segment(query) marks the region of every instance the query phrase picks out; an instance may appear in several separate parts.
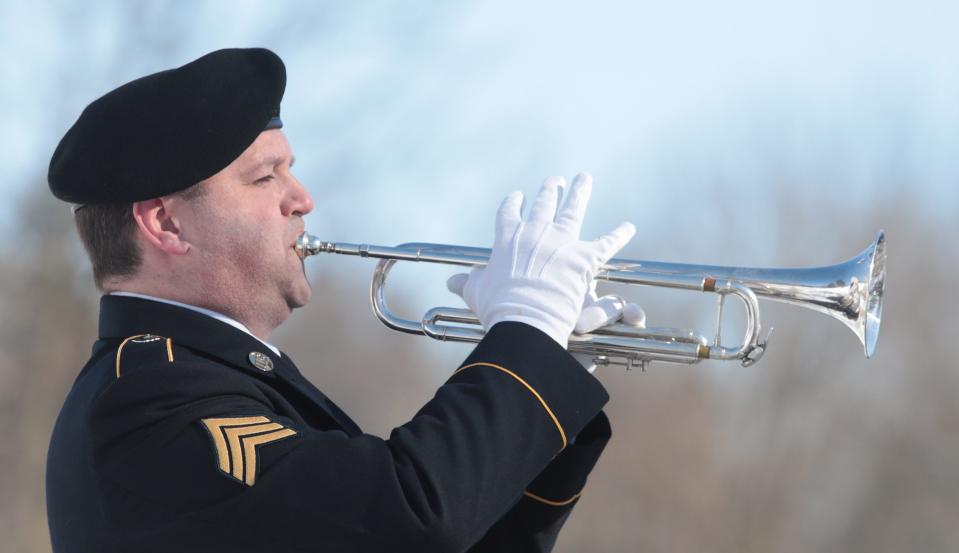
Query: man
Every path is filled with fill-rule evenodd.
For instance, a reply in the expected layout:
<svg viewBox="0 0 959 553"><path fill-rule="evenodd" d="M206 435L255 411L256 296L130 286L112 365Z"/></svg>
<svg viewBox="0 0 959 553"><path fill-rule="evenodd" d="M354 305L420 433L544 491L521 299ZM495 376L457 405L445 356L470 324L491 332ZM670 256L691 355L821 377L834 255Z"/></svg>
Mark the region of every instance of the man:
<svg viewBox="0 0 959 553"><path fill-rule="evenodd" d="M54 551L549 551L611 433L602 408L608 397L600 383L564 350L574 326L597 326L624 306L591 301L592 274L630 239L634 229L627 223L594 242L578 240L591 184L587 175L576 178L564 202L562 178L548 179L524 218L520 193L509 195L498 212L494 251L487 267L449 281L486 326L488 335L415 417L384 440L362 433L343 411L301 376L291 360L266 341L273 330L312 293L293 245L314 202L290 172L293 158L278 116L286 72L278 56L262 49L216 51L182 67L133 80L90 104L59 144L50 163L49 184L55 196L73 203L78 230L92 260L95 281L102 292L99 338L63 405L50 445L47 480L49 521Z"/></svg>

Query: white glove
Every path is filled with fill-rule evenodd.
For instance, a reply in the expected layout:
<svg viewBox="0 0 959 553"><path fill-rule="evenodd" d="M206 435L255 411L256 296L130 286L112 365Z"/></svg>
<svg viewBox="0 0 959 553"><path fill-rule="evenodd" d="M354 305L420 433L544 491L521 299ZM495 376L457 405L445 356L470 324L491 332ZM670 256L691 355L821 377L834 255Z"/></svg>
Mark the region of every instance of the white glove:
<svg viewBox="0 0 959 553"><path fill-rule="evenodd" d="M619 322L639 328L645 328L645 313L639 305L634 303L627 303L621 297L614 295L608 295L601 297L597 297L595 280L590 286L585 299L582 311L574 329L577 334L587 334L598 328ZM591 374L596 368L593 355L582 353L571 353Z"/></svg>
<svg viewBox="0 0 959 553"><path fill-rule="evenodd" d="M631 223L622 223L612 231L593 241L580 241L579 236L592 185L592 177L582 172L574 179L567 198L560 208L560 200L566 184L562 177L551 177L545 180L525 220L521 217L523 194L516 191L507 196L498 210L493 248L487 267L475 267L469 275L459 274L450 278L446 284L451 291L461 296L487 330L501 321L519 321L539 329L565 348L583 307L583 300L596 271L628 242L636 232Z"/></svg>

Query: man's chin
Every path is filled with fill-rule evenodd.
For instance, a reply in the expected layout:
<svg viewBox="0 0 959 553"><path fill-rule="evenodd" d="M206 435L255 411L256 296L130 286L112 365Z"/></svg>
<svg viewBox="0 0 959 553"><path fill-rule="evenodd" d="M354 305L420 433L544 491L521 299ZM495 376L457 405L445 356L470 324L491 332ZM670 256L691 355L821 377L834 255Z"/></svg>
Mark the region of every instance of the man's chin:
<svg viewBox="0 0 959 553"><path fill-rule="evenodd" d="M312 296L312 289L308 282L304 277L304 282L302 286L298 286L287 298L287 304L291 310L305 306L310 300Z"/></svg>

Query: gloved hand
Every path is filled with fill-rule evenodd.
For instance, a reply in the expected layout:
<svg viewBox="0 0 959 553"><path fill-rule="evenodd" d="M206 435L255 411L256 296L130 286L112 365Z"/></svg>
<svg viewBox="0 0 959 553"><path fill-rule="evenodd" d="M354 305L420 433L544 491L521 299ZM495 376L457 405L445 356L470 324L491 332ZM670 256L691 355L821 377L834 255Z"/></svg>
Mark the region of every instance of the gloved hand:
<svg viewBox="0 0 959 553"><path fill-rule="evenodd" d="M591 283L584 302L583 309L573 331L577 334L587 334L598 328L618 322L639 328L645 328L645 313L639 305L634 303L627 303L621 297L614 295L608 295L601 297L597 297L596 288L596 280ZM582 353L571 353L591 374L596 368L593 355Z"/></svg>
<svg viewBox="0 0 959 553"><path fill-rule="evenodd" d="M596 271L628 242L636 232L631 223L622 223L612 231L593 241L583 241L579 239L582 222L591 191L592 177L582 172L574 179L565 202L560 203L566 183L562 177L551 177L545 180L526 218L522 217L523 194L515 191L505 198L497 213L494 241L490 259L486 267L476 267L468 274L458 274L448 279L447 286L451 291L461 296L487 330L501 321L519 321L539 329L565 348L583 307L583 300Z"/></svg>

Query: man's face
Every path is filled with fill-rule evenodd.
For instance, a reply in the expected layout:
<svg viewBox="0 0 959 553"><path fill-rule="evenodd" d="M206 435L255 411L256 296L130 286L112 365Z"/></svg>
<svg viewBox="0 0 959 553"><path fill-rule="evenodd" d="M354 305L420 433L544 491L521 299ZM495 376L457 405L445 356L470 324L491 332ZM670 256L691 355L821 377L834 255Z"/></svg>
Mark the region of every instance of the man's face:
<svg viewBox="0 0 959 553"><path fill-rule="evenodd" d="M313 201L308 192L290 172L293 161L290 147L281 129L263 131L252 145L227 167L203 183L203 193L176 206L181 218L183 237L191 246L192 265L209 289L203 292L210 297L207 304L228 314L261 317L277 326L293 308L305 305L310 298L311 288L305 276L302 262L293 248L296 237L305 229L302 217L313 209Z"/></svg>

